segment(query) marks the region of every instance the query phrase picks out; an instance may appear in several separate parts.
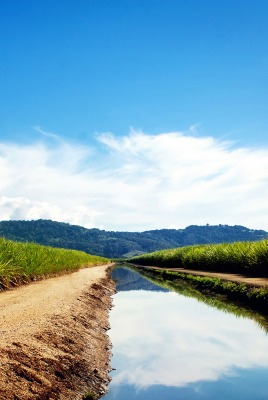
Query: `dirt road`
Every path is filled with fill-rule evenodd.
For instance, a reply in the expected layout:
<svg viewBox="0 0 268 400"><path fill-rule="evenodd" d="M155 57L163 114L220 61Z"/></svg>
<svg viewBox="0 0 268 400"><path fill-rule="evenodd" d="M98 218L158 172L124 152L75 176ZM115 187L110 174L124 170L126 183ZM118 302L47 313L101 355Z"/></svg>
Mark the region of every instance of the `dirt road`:
<svg viewBox="0 0 268 400"><path fill-rule="evenodd" d="M147 266L143 268L161 270L166 269L170 271L176 271L182 273L194 275L205 276L217 278L238 283L244 283L250 286L268 286L268 280L267 278L255 277L247 277L242 275L236 274L212 272L203 271L186 269L180 268L163 268L151 266Z"/></svg>
<svg viewBox="0 0 268 400"><path fill-rule="evenodd" d="M89 391L95 393L98 399L105 391L109 380L108 374L109 370L110 342L106 332L108 328L108 313L111 306L111 296L114 292L114 286L107 273L107 266L100 266L80 270L74 273L38 282L10 291L0 293L0 399L6 399L75 400L82 399L84 394Z"/></svg>

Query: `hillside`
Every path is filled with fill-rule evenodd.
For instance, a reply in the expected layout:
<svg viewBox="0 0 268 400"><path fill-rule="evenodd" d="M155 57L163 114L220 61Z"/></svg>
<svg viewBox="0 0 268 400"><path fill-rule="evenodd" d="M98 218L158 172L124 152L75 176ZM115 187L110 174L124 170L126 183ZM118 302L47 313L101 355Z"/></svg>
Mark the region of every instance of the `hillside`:
<svg viewBox="0 0 268 400"><path fill-rule="evenodd" d="M36 242L40 244L71 249L81 250L91 254L101 255L109 258L114 257L122 257L129 254L133 255L152 251L196 244L215 243L243 241L256 241L268 237L268 233L262 230L253 230L242 226L214 225L199 226L193 225L189 226L184 229L164 229L141 232L119 232L107 231L96 229L89 229L79 226L47 220L35 220L31 221L0 221L0 237L4 237L11 240L20 241Z"/></svg>

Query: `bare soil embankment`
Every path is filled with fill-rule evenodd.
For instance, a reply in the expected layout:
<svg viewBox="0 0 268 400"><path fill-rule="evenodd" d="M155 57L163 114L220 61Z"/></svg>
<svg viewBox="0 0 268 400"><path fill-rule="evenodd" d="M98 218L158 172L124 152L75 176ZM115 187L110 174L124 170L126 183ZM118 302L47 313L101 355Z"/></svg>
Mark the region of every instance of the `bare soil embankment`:
<svg viewBox="0 0 268 400"><path fill-rule="evenodd" d="M81 400L86 392L93 392L98 399L105 393L109 378L110 342L106 331L109 329L108 314L111 307L111 296L114 292L114 285L109 276L108 266L90 267L71 274L38 282L10 291L0 293L0 399L25 400Z"/></svg>

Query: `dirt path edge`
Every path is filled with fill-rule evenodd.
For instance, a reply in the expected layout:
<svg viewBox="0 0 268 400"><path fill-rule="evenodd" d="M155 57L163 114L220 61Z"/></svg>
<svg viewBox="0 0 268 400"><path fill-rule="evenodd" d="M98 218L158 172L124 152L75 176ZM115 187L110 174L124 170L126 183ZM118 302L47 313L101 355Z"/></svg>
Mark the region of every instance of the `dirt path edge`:
<svg viewBox="0 0 268 400"><path fill-rule="evenodd" d="M114 284L110 277L110 271L107 266L105 277L87 287L72 304L68 313L63 316L56 314L48 319L44 328L31 336L3 342L0 339L0 398L7 400L82 400L87 393L94 393L94 399L100 399L106 392L109 381L111 345L107 332L109 328L109 311L112 306L112 296L115 291Z"/></svg>
<svg viewBox="0 0 268 400"><path fill-rule="evenodd" d="M135 264L131 264L135 267L146 270L155 270L162 271L166 270L172 272L177 272L182 274L202 276L206 277L217 278L227 281L230 281L236 283L243 283L249 286L254 287L268 287L268 278L243 276L243 275L227 273L217 272L213 272L197 270L193 270L181 268L167 268L155 266L146 266Z"/></svg>

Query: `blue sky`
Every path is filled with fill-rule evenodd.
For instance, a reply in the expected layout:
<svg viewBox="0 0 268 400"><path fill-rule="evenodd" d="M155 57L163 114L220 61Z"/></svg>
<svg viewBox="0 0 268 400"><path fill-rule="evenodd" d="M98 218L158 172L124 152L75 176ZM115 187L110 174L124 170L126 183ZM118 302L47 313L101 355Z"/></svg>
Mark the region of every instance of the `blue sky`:
<svg viewBox="0 0 268 400"><path fill-rule="evenodd" d="M268 194L267 173L268 140L267 136L268 108L268 2L263 0L217 0L170 0L165 2L158 0L76 0L36 0L12 1L2 0L0 18L1 53L0 74L0 173L2 177L0 187L0 219L23 219L48 218L114 230L139 230L167 227L183 227L190 224L217 223L239 224L268 230L268 208L265 203Z"/></svg>

